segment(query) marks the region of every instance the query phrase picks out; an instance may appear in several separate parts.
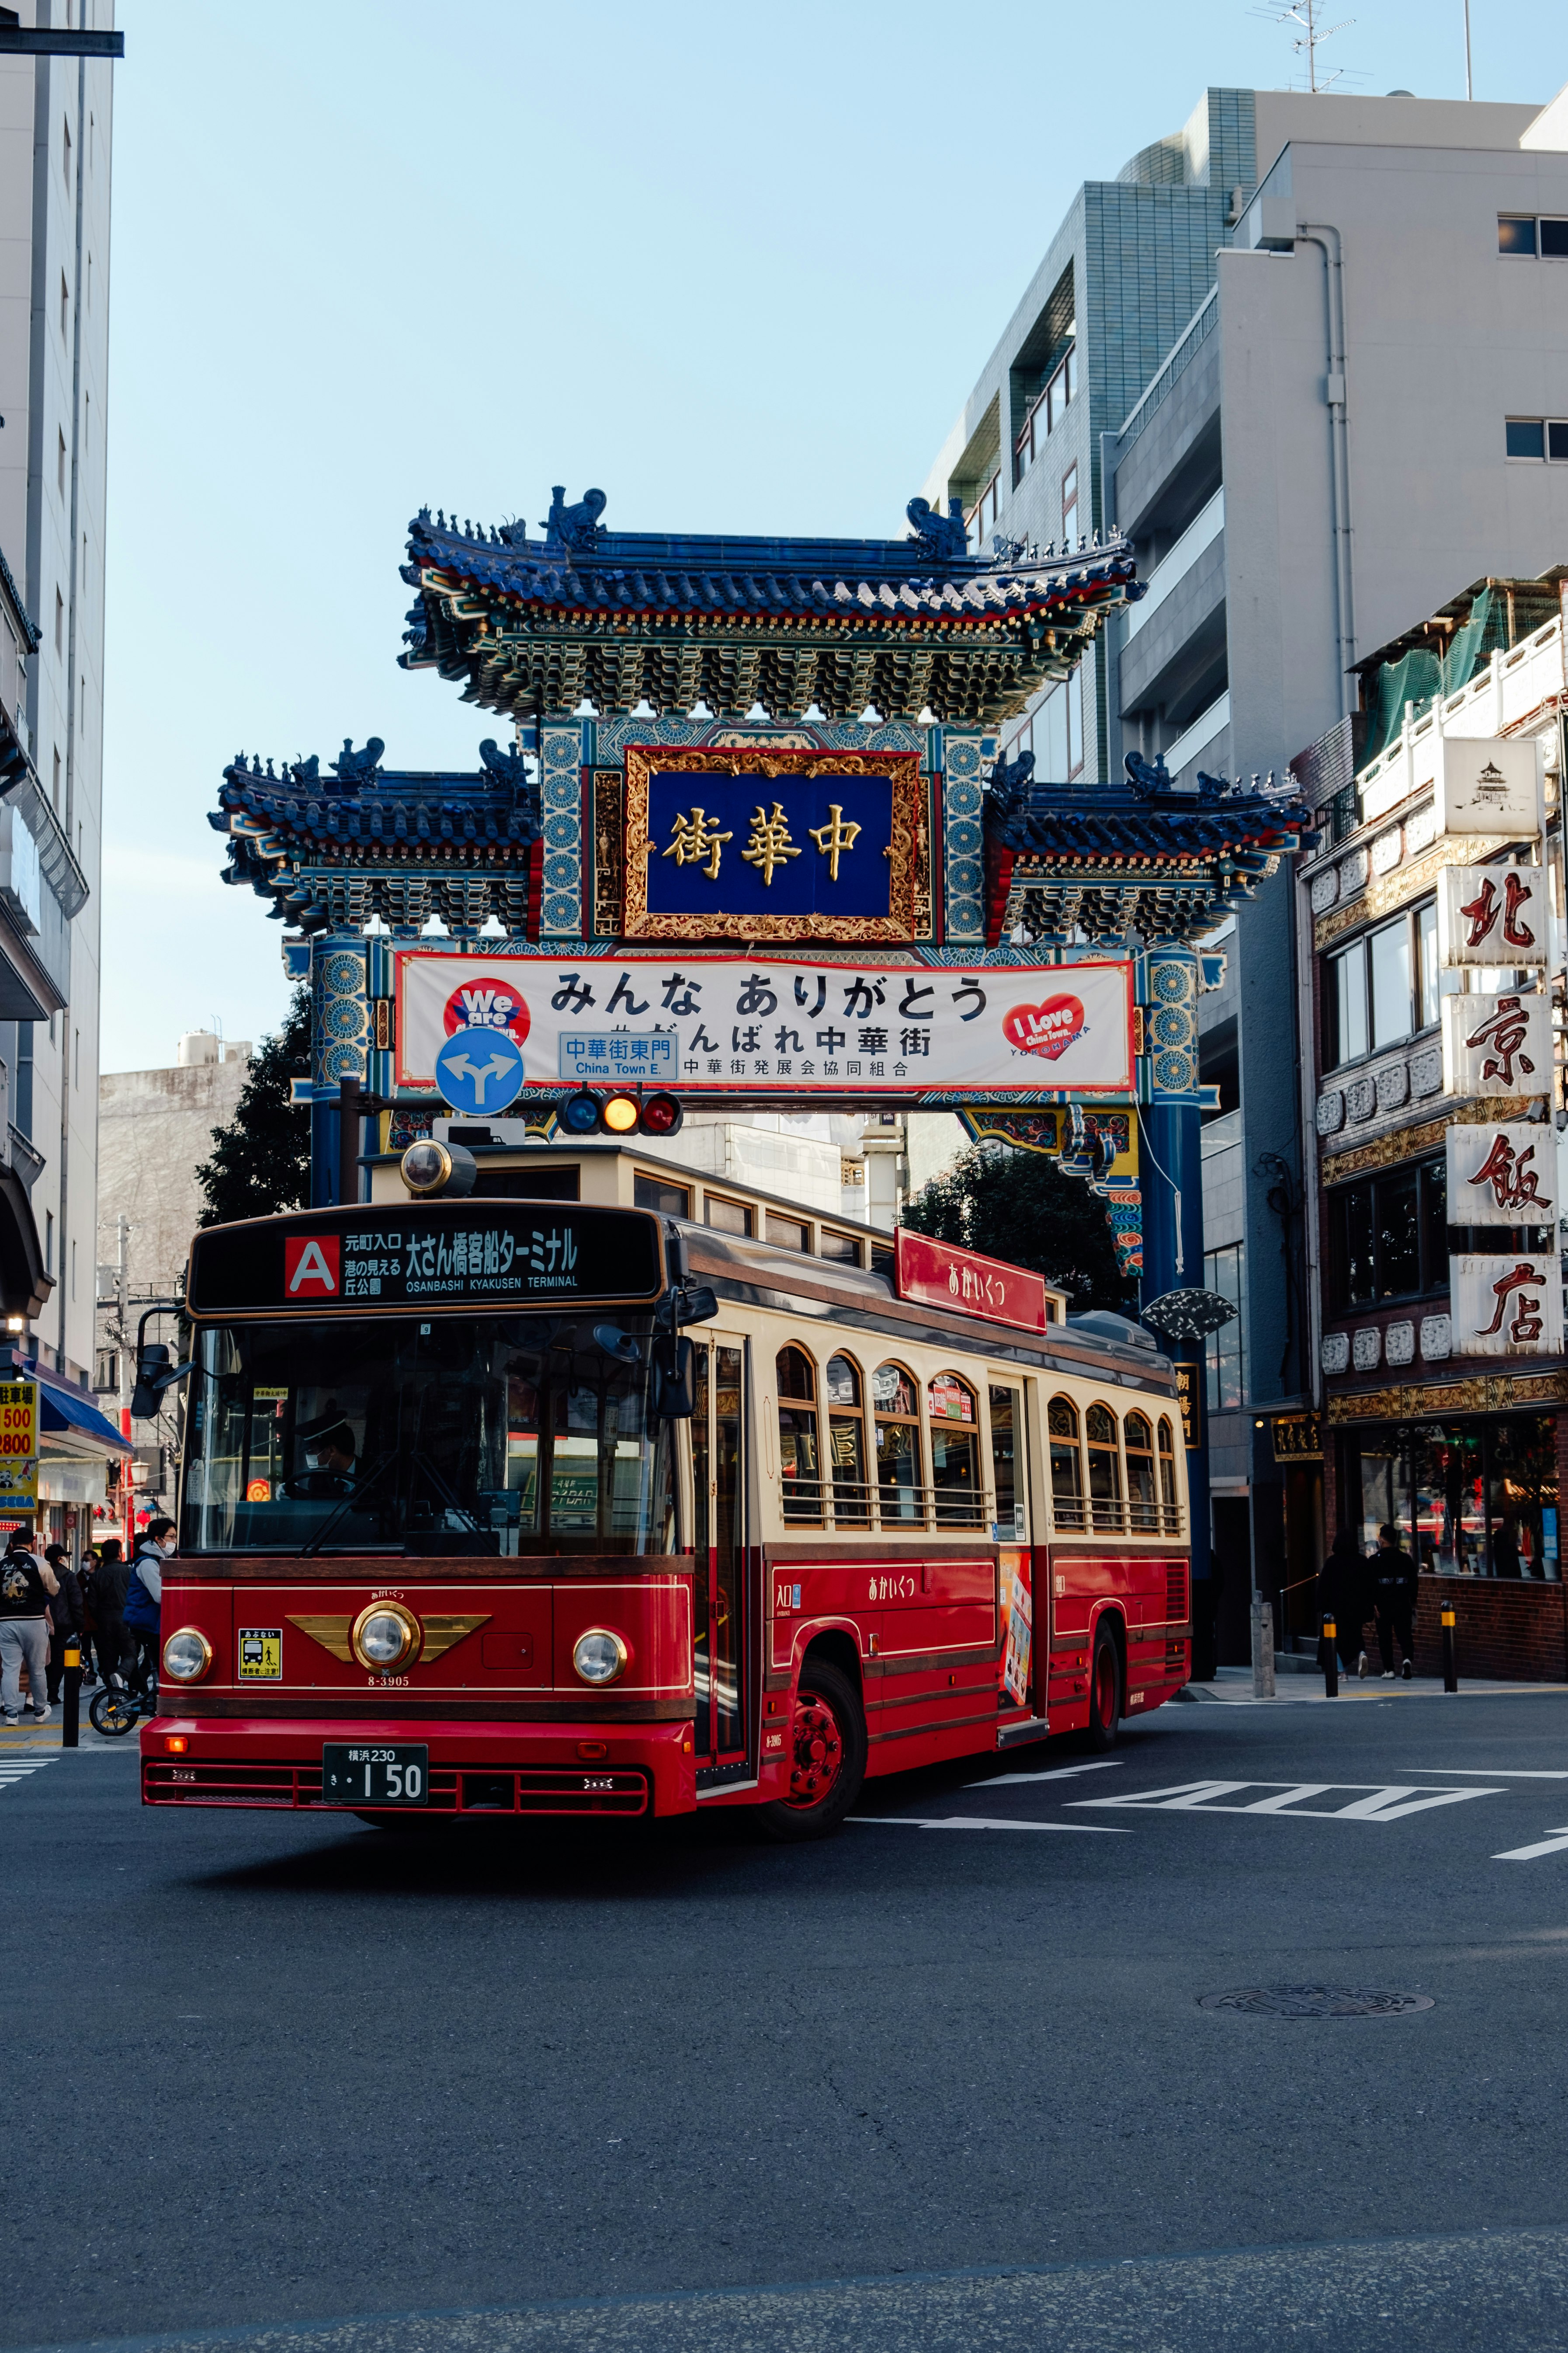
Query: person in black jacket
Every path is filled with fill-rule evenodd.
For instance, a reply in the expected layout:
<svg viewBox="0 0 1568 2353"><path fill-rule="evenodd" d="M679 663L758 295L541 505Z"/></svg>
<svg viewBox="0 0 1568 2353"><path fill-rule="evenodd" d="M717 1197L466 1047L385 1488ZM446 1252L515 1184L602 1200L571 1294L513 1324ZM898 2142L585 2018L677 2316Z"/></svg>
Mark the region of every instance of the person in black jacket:
<svg viewBox="0 0 1568 2353"><path fill-rule="evenodd" d="M1361 1655L1362 1630L1365 1611L1364 1567L1350 1530L1342 1527L1337 1530L1331 1551L1319 1573L1318 1596L1320 1620L1331 1615L1336 1624L1336 1647L1343 1672L1348 1678L1352 1673L1352 1662Z"/></svg>
<svg viewBox="0 0 1568 2353"><path fill-rule="evenodd" d="M1397 1634L1403 1660L1401 1673L1405 1681L1413 1679L1413 1620L1417 1590L1417 1573L1415 1562L1400 1545L1397 1528L1386 1524L1379 1531L1379 1551L1372 1566L1374 1584L1377 1630L1383 1679L1394 1680L1394 1642Z"/></svg>
<svg viewBox="0 0 1568 2353"><path fill-rule="evenodd" d="M93 1586L99 1670L106 1686L121 1679L121 1671L128 1640L122 1618L130 1575L120 1538L108 1538L99 1547ZM134 1656L134 1640L131 1638Z"/></svg>
<svg viewBox="0 0 1568 2353"><path fill-rule="evenodd" d="M58 1589L50 1600L49 1612L53 1624L47 1670L47 1700L51 1707L58 1703L68 1642L79 1642L83 1622L83 1606L79 1581L64 1546L52 1544L46 1547L44 1556L55 1573Z"/></svg>

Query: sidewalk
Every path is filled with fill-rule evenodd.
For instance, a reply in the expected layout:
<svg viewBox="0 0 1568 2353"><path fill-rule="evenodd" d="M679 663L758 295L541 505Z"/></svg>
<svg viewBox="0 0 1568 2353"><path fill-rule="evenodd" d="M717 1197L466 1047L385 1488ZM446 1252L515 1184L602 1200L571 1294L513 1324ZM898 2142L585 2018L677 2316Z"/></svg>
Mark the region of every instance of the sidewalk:
<svg viewBox="0 0 1568 2353"><path fill-rule="evenodd" d="M1329 1704L1321 1673L1279 1672L1273 1701L1254 1699L1251 1668L1227 1665L1219 1669L1212 1683L1190 1683L1175 1695L1176 1701L1211 1705L1325 1704ZM1458 1694L1446 1694L1440 1677L1417 1675L1411 1681L1384 1682L1377 1674L1365 1680L1341 1678L1338 1696L1332 1704L1401 1699L1564 1694L1568 1684L1467 1680L1461 1675Z"/></svg>
<svg viewBox="0 0 1568 2353"><path fill-rule="evenodd" d="M53 1754L62 1749L62 1709L56 1705L47 1722L38 1725L27 1717L16 1728L0 1724L0 1759L25 1755ZM89 1750L137 1754L138 1741L134 1733L110 1738L100 1735L90 1726L85 1701L80 1713L79 1753Z"/></svg>

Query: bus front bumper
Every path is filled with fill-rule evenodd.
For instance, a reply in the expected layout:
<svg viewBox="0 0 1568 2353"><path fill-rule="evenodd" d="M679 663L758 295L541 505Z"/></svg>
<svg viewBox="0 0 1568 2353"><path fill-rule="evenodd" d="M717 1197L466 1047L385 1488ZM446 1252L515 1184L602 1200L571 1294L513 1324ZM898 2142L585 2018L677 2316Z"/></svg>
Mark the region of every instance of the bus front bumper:
<svg viewBox="0 0 1568 2353"><path fill-rule="evenodd" d="M160 1806L241 1808L430 1816L664 1816L694 1810L693 1732L690 1723L454 1723L448 1720L220 1719L173 1714L156 1717L140 1731L142 1803ZM394 1809L343 1806L322 1800L323 1749L328 1744L428 1749L425 1802Z"/></svg>

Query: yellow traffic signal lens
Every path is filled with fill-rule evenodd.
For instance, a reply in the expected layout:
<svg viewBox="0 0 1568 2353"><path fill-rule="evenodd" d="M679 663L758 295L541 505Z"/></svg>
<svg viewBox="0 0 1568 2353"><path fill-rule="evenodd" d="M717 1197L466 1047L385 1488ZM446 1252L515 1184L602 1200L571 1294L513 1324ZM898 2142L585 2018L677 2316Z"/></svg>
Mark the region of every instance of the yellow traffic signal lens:
<svg viewBox="0 0 1568 2353"><path fill-rule="evenodd" d="M633 1132L638 1124L638 1106L634 1097L612 1094L602 1105L601 1115L603 1126L612 1134L624 1134Z"/></svg>

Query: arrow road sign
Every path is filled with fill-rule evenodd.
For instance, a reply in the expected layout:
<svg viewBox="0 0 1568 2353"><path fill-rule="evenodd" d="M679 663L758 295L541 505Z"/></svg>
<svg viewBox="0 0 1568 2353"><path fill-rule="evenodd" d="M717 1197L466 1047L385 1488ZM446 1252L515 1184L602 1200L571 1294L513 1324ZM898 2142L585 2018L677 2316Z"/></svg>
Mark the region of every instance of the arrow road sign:
<svg viewBox="0 0 1568 2353"><path fill-rule="evenodd" d="M465 1115L494 1114L503 1110L514 1101L524 1082L523 1053L505 1030L482 1027L464 1027L448 1038L436 1058L436 1076L445 1099L453 1110Z"/></svg>

